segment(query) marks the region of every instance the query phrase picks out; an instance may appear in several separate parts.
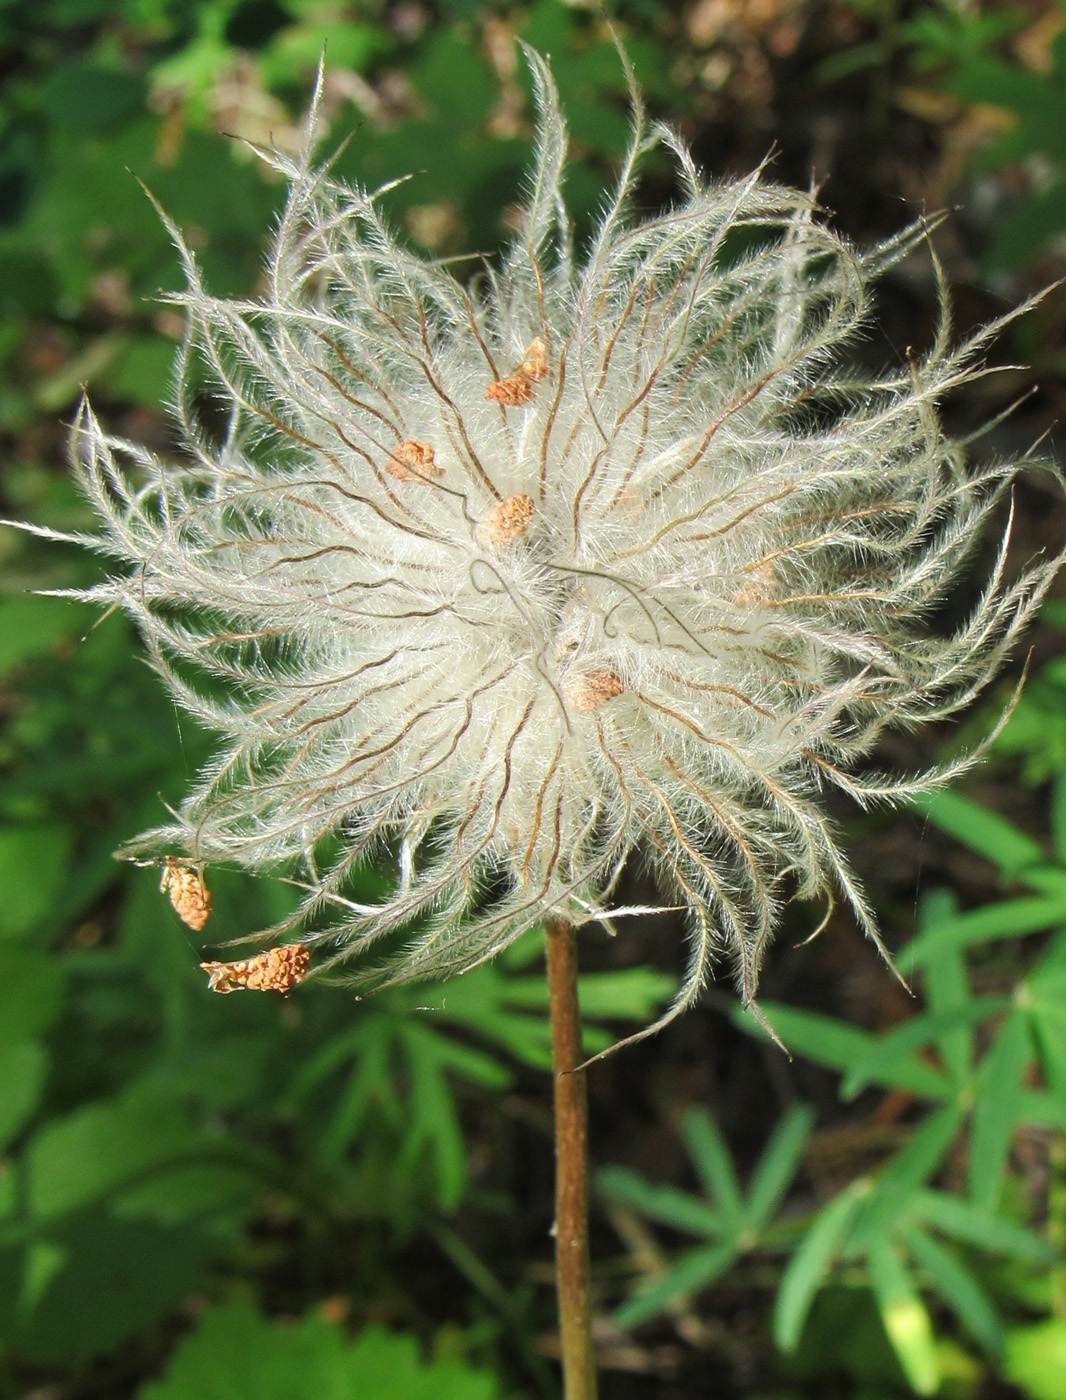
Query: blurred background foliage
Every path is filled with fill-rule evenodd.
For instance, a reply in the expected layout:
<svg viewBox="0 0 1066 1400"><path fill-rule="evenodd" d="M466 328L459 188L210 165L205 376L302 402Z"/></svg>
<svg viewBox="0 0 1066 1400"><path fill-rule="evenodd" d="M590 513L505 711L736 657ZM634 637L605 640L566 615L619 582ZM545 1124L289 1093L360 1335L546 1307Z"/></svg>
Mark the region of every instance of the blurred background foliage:
<svg viewBox="0 0 1066 1400"><path fill-rule="evenodd" d="M30 592L91 582L96 564L0 527L0 1396L28 1400L532 1400L557 1394L552 1352L550 1084L537 940L446 988L403 990L358 1003L342 988L311 984L288 999L206 994L196 946L158 891L158 871L118 868L110 851L174 800L211 745L162 696L123 620ZM818 913L798 909L765 974L766 1008L795 1058L771 1048L722 988L665 1035L598 1065L591 1077L594 1155L603 1166L594 1222L599 1350L610 1400L895 1400L914 1393L956 1400L1062 1400L1066 1375L1066 605L1056 603L1035 638L1028 685L989 762L967 787L901 817L840 815L914 995L894 983L841 913L804 949ZM624 75L599 11L558 0L4 0L0 5L0 421L2 513L65 530L86 522L65 470L66 430L84 383L111 429L174 452L165 405L180 322L154 299L179 276L169 240L139 181L186 231L216 292L253 295L278 195L250 147L296 143L319 54L327 53L324 117L339 174L375 187L410 172L386 197L393 220L433 255L492 254L508 230L532 133L528 86L514 36L552 55L576 157L567 188L580 230L589 230L627 132ZM965 328L1066 273L1066 10L1056 1L616 0L610 7L653 111L678 125L710 174L743 173L770 152L778 178L818 184L841 229L858 241L887 233L921 210L958 206L936 239ZM1022 451L1061 421L1066 400L1066 296L1056 288L997 351L1005 367L946 410L962 431L1029 395L977 450ZM584 940L589 1051L649 1019L676 982L681 939L662 917ZM927 258L898 268L863 353L882 360L929 336L937 298ZM212 872L212 939L237 939L280 917L292 896L286 884ZM1017 558L1062 545L1064 503L1035 482L1018 493ZM969 727L985 733L1015 685L1010 676ZM645 183L649 209L671 198L665 163ZM910 738L889 744L887 760L916 767ZM365 871L367 898L391 872Z"/></svg>

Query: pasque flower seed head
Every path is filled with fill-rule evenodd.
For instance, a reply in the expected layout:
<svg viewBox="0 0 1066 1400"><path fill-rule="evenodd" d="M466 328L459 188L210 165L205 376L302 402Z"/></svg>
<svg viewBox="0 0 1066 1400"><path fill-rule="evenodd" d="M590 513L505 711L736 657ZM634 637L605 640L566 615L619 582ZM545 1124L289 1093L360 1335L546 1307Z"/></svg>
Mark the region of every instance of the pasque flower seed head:
<svg viewBox="0 0 1066 1400"><path fill-rule="evenodd" d="M529 52L541 117L522 227L502 260L469 283L411 251L383 222L377 196L339 184L310 158L268 157L290 182L261 301L215 299L176 229L189 285L177 297L190 321L177 395L186 453L175 463L107 435L86 407L74 432L76 467L103 526L87 543L120 562L109 581L87 593L133 616L173 697L223 741L174 820L134 842L127 854L300 870L308 942L329 940L340 956L365 952L386 933L407 936L374 977L399 979L460 973L550 914L576 923L612 916L612 891L633 852L653 866L667 902L686 907L693 954L679 1004L692 998L716 955L728 955L748 1001L783 898L842 894L869 935L877 935L819 799L828 786L865 801L907 797L962 766L902 779L855 771L886 726L928 724L964 707L992 676L1052 577L1054 561L1005 582L1002 553L971 615L948 636L931 632L928 619L967 563L982 523L1010 485L1013 463L971 468L938 419L938 399L982 370L974 361L989 333L953 345L945 306L933 348L873 378L854 362L872 283L927 237L920 225L867 252L853 249L822 224L813 198L762 178L707 184L673 131L648 123L635 94L633 135L617 186L588 249L574 251L561 195L566 134L548 66ZM669 212L642 220L630 208L640 159L657 144L675 157L684 194ZM393 892L371 907L350 899L353 868L386 850L399 860ZM222 442L199 424L192 406L205 372L229 423Z"/></svg>

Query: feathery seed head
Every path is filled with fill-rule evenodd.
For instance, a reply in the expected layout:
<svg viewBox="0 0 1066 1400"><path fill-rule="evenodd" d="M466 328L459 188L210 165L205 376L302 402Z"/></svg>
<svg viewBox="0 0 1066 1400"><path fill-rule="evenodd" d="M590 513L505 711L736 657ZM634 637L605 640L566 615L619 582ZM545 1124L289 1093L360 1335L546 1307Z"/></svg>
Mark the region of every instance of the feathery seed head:
<svg viewBox="0 0 1066 1400"><path fill-rule="evenodd" d="M877 934L818 799L827 784L867 801L902 797L943 780L962 765L909 779L853 774L885 726L926 724L965 706L993 674L1049 582L1055 562L1005 583L1002 556L976 608L951 636L931 636L925 619L951 586L1015 467L970 468L937 419L937 399L969 377L987 334L953 346L946 309L933 348L898 372L864 378L848 360L875 279L927 237L920 225L869 251L855 251L819 222L813 198L762 179L706 184L672 131L647 124L636 95L633 137L618 185L589 249L574 252L560 193L566 134L548 67L530 52L541 119L523 227L501 262L469 287L396 241L371 194L337 184L310 157L270 156L291 182L260 302L211 297L181 236L190 334L179 381L187 460L174 465L106 434L86 408L75 432L77 466L104 527L89 543L122 564L93 594L132 614L176 699L225 740L173 822L140 838L131 854L179 852L191 863L300 864L308 893L299 917L331 913L321 932L345 956L398 929L410 941L383 976L398 979L463 971L551 913L578 923L606 917L626 857L638 850L688 910L694 952L679 1004L694 996L714 955L728 953L749 1001L782 898L842 893L870 935ZM640 221L629 208L640 157L658 143L676 156L685 195L667 214ZM354 865L385 848L399 854L397 888L378 906L356 905L345 892ZM195 420L193 363L205 364L230 421L219 444Z"/></svg>

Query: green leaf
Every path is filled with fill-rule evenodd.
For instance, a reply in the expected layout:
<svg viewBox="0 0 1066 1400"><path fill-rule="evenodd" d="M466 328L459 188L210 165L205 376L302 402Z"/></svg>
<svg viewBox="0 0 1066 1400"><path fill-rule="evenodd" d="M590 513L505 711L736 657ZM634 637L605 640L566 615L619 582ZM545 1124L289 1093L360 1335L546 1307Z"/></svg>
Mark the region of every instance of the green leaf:
<svg viewBox="0 0 1066 1400"><path fill-rule="evenodd" d="M677 980L671 976L648 967L639 966L610 972L582 974L579 978L579 1001L583 1018L598 1020L629 1020L642 1022L651 1020L663 1005L670 1000L677 990Z"/></svg>
<svg viewBox="0 0 1066 1400"><path fill-rule="evenodd" d="M508 1076L495 1061L484 1055L453 1044L425 1026L405 1026L400 1033L410 1078L409 1123L397 1163L399 1172L410 1171L424 1150L429 1150L434 1167L437 1199L444 1210L454 1210L462 1198L467 1178L465 1146L454 1099L444 1069L451 1068L499 1088L508 1083ZM471 1064L477 1065L471 1076Z"/></svg>
<svg viewBox="0 0 1066 1400"><path fill-rule="evenodd" d="M491 71L476 48L457 32L446 28L437 28L423 47L417 63L409 70L422 98L434 107L446 128L467 127L484 120L490 115L496 92L496 85Z"/></svg>
<svg viewBox="0 0 1066 1400"><path fill-rule="evenodd" d="M980 997L937 1013L926 1011L879 1037L853 1066L841 1085L841 1096L851 1100L872 1083L895 1080L898 1066L910 1062L919 1067L921 1062L910 1058L931 1041L936 1041L959 1028L968 1028L1002 1011L1011 1004L1009 998L1004 996Z"/></svg>
<svg viewBox="0 0 1066 1400"><path fill-rule="evenodd" d="M395 48L395 42L383 26L360 22L352 16L346 16L343 23L332 17L318 21L312 11L301 24L286 26L275 35L262 55L263 74L271 86L291 84L294 79L304 82L312 77L323 52L327 52L330 71L366 72L376 58Z"/></svg>
<svg viewBox="0 0 1066 1400"><path fill-rule="evenodd" d="M814 1121L814 1111L808 1107L796 1105L792 1107L779 1121L757 1164L749 1186L746 1213L751 1223L757 1227L763 1225L772 1218L798 1168L808 1136Z"/></svg>
<svg viewBox="0 0 1066 1400"><path fill-rule="evenodd" d="M56 960L33 948L15 945L7 948L3 954L4 975L0 982L0 1050L41 1036L55 1021L61 1008L65 981L63 970Z"/></svg>
<svg viewBox="0 0 1066 1400"><path fill-rule="evenodd" d="M867 1060L878 1041L869 1033L841 1023L834 1018L800 1010L783 1004L760 1002L760 1007L790 1051L839 1071L849 1071L857 1061ZM871 1082L902 1088L923 1098L946 1099L954 1093L950 1082L940 1071L916 1061L902 1061L896 1065L890 1075L871 1072ZM734 1023L749 1034L761 1036L766 1034L740 1005L730 1011Z"/></svg>
<svg viewBox="0 0 1066 1400"><path fill-rule="evenodd" d="M0 1047L0 1149L6 1148L32 1116L40 1101L48 1068L48 1057L43 1045L34 1041Z"/></svg>
<svg viewBox="0 0 1066 1400"><path fill-rule="evenodd" d="M945 789L931 795L921 795L913 799L913 805L932 822L999 868L1005 878L1014 878L1029 865L1042 862L1045 854L1039 844L1004 818L950 789Z"/></svg>
<svg viewBox="0 0 1066 1400"><path fill-rule="evenodd" d="M982 1062L974 1108L968 1172L971 1198L976 1205L994 1209L1018 1117L1031 1049L1026 1015L1019 1011L1008 1017L1000 1028L995 1041Z"/></svg>
<svg viewBox="0 0 1066 1400"><path fill-rule="evenodd" d="M912 1133L904 1146L895 1156L881 1174L880 1183L907 1194L935 1173L950 1150L961 1128L964 1110L961 1103L946 1105L927 1115Z"/></svg>
<svg viewBox="0 0 1066 1400"><path fill-rule="evenodd" d="M923 986L930 1008L935 1015L949 1012L970 1002L971 992L965 960L959 950L942 946L927 958ZM955 1082L960 1084L966 1080L973 1062L973 1034L970 1025L963 1024L943 1031L935 1037L940 1056ZM934 892L922 899L919 926L923 930L955 915L959 911L953 892L943 890Z"/></svg>
<svg viewBox="0 0 1066 1400"><path fill-rule="evenodd" d="M1050 1128L1066 1130L1066 1096L1059 1092L1025 1090L1021 1095L1017 1115L1017 1121Z"/></svg>
<svg viewBox="0 0 1066 1400"><path fill-rule="evenodd" d="M0 888L4 891L0 904L0 938L11 938L31 933L44 922L56 900L58 888L66 877L72 846L70 831L56 824L0 827Z"/></svg>
<svg viewBox="0 0 1066 1400"><path fill-rule="evenodd" d="M794 1350L799 1342L804 1323L814 1298L828 1275L835 1257L842 1248L856 1219L872 1189L871 1183L864 1181L854 1183L830 1202L815 1218L784 1271L774 1307L773 1333L776 1344L785 1352Z"/></svg>
<svg viewBox="0 0 1066 1400"><path fill-rule="evenodd" d="M965 949L982 942L1005 937L1020 937L1066 922L1066 894L1053 897L1025 897L993 903L947 920L914 940L902 950L898 960L904 973L923 964L930 955L936 956L948 948Z"/></svg>
<svg viewBox="0 0 1066 1400"><path fill-rule="evenodd" d="M69 649L71 642L87 633L98 619L98 609L69 599L22 594L0 597L0 675L5 675L15 668L41 656Z"/></svg>
<svg viewBox="0 0 1066 1400"><path fill-rule="evenodd" d="M186 1114L173 1102L149 1088L137 1086L118 1099L90 1103L47 1125L34 1137L26 1156L27 1198L32 1213L39 1218L56 1217L119 1193L124 1186L140 1184L146 1174L166 1168L169 1163L204 1149L204 1139L190 1127Z"/></svg>
<svg viewBox="0 0 1066 1400"><path fill-rule="evenodd" d="M80 61L75 61L54 68L41 87L41 99L44 110L52 123L80 132L94 132L106 129L141 111L145 106L146 92L142 79L127 69L103 67Z"/></svg>
<svg viewBox="0 0 1066 1400"><path fill-rule="evenodd" d="M171 1229L147 1220L119 1220L102 1211L67 1218L46 1240L30 1247L25 1256L26 1269L32 1271L35 1258L47 1266L25 1297L24 1305L8 1337L21 1353L37 1361L56 1362L111 1352L131 1337L143 1333L202 1283L204 1268L215 1247L190 1221Z"/></svg>
<svg viewBox="0 0 1066 1400"><path fill-rule="evenodd" d="M613 1320L620 1328L632 1327L661 1311L679 1299L707 1286L725 1273L736 1258L736 1248L731 1242L688 1251L670 1267L665 1274L640 1292L616 1311Z"/></svg>
<svg viewBox="0 0 1066 1400"><path fill-rule="evenodd" d="M153 409L157 408L168 399L172 385L177 347L173 342L158 334L149 336L133 337L126 342L114 366L109 369L106 380L113 395Z"/></svg>
<svg viewBox="0 0 1066 1400"><path fill-rule="evenodd" d="M708 1112L701 1108L692 1108L686 1112L683 1119L682 1130L690 1158L706 1195L717 1204L725 1218L738 1228L743 1215L742 1192L733 1166L729 1149L720 1131Z"/></svg>
<svg viewBox="0 0 1066 1400"><path fill-rule="evenodd" d="M726 1233L727 1226L721 1212L706 1202L672 1186L651 1184L633 1170L617 1167L608 1167L597 1173L597 1185L602 1192L612 1199L635 1208L648 1217L679 1231L715 1238Z"/></svg>
<svg viewBox="0 0 1066 1400"><path fill-rule="evenodd" d="M1066 1319L1050 1318L1032 1325L1011 1328L1008 1333L1003 1371L1004 1377L1018 1386L1030 1400L1061 1400L1066 1391Z"/></svg>
<svg viewBox="0 0 1066 1400"><path fill-rule="evenodd" d="M944 1192L926 1189L915 1192L911 1200L909 1212L912 1219L925 1222L942 1234L990 1253L1003 1255L1008 1258L1039 1265L1049 1265L1058 1259L1057 1251L1051 1244L1024 1228Z"/></svg>
<svg viewBox="0 0 1066 1400"><path fill-rule="evenodd" d="M881 1237L872 1245L868 1259L868 1272L885 1330L911 1386L918 1395L933 1395L940 1386L940 1371L931 1319L904 1266L889 1242Z"/></svg>
<svg viewBox="0 0 1066 1400"><path fill-rule="evenodd" d="M853 1232L852 1243L856 1249L870 1248L876 1239L891 1234L903 1212L907 1210L914 1193L937 1171L955 1142L963 1122L964 1110L961 1102L955 1102L927 1115L902 1148L889 1162L877 1179L877 1187Z"/></svg>
<svg viewBox="0 0 1066 1400"><path fill-rule="evenodd" d="M1052 788L1051 817L1051 826L1054 850L1061 863L1066 864L1066 767L1056 775Z"/></svg>
<svg viewBox="0 0 1066 1400"><path fill-rule="evenodd" d="M436 1019L460 1025L506 1050L521 1062L539 1069L551 1068L551 1043L546 979L540 974L515 976L512 967L526 964L529 955L536 956L537 941L530 937L519 956L486 964L440 988L420 988L417 1005ZM586 1053L592 1054L611 1043L604 1033L588 1023L597 1019L649 1021L676 990L676 980L647 968L639 967L606 973L582 975L579 979L579 997L584 1025L583 1040ZM414 1005L413 996L408 992L401 997L403 1006Z"/></svg>
<svg viewBox="0 0 1066 1400"><path fill-rule="evenodd" d="M1004 1339L1003 1328L994 1305L971 1272L963 1267L956 1258L925 1231L913 1225L906 1225L901 1232L915 1262L924 1270L930 1285L951 1308L974 1338L994 1360L1002 1354Z"/></svg>
<svg viewBox="0 0 1066 1400"><path fill-rule="evenodd" d="M415 1338L370 1328L349 1341L339 1327L313 1315L295 1323L269 1323L244 1304L233 1304L212 1309L200 1318L194 1331L182 1340L172 1357L165 1379L141 1386L137 1400L311 1400L350 1400L364 1396L369 1400L498 1400L500 1391L494 1376L452 1359L423 1364Z"/></svg>
<svg viewBox="0 0 1066 1400"><path fill-rule="evenodd" d="M1066 180L1058 179L1047 188L1027 193L997 219L994 236L982 261L983 269L992 273L1019 268L1031 261L1051 241L1061 236L1066 224ZM1052 145L1052 141L1040 142L1046 148Z"/></svg>

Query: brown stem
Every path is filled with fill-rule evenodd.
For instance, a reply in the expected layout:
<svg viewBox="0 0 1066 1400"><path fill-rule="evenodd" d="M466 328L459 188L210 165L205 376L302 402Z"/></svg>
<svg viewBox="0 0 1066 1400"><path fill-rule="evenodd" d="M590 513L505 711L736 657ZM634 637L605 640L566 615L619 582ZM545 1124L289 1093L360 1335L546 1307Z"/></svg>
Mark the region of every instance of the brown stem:
<svg viewBox="0 0 1066 1400"><path fill-rule="evenodd" d="M577 941L573 928L563 920L547 920L547 964L553 1053L556 1166L556 1268L564 1400L596 1400L597 1384L594 1350L592 1345L588 1227L588 1161L586 1084L584 1071L575 1069L583 1060L577 985Z"/></svg>

